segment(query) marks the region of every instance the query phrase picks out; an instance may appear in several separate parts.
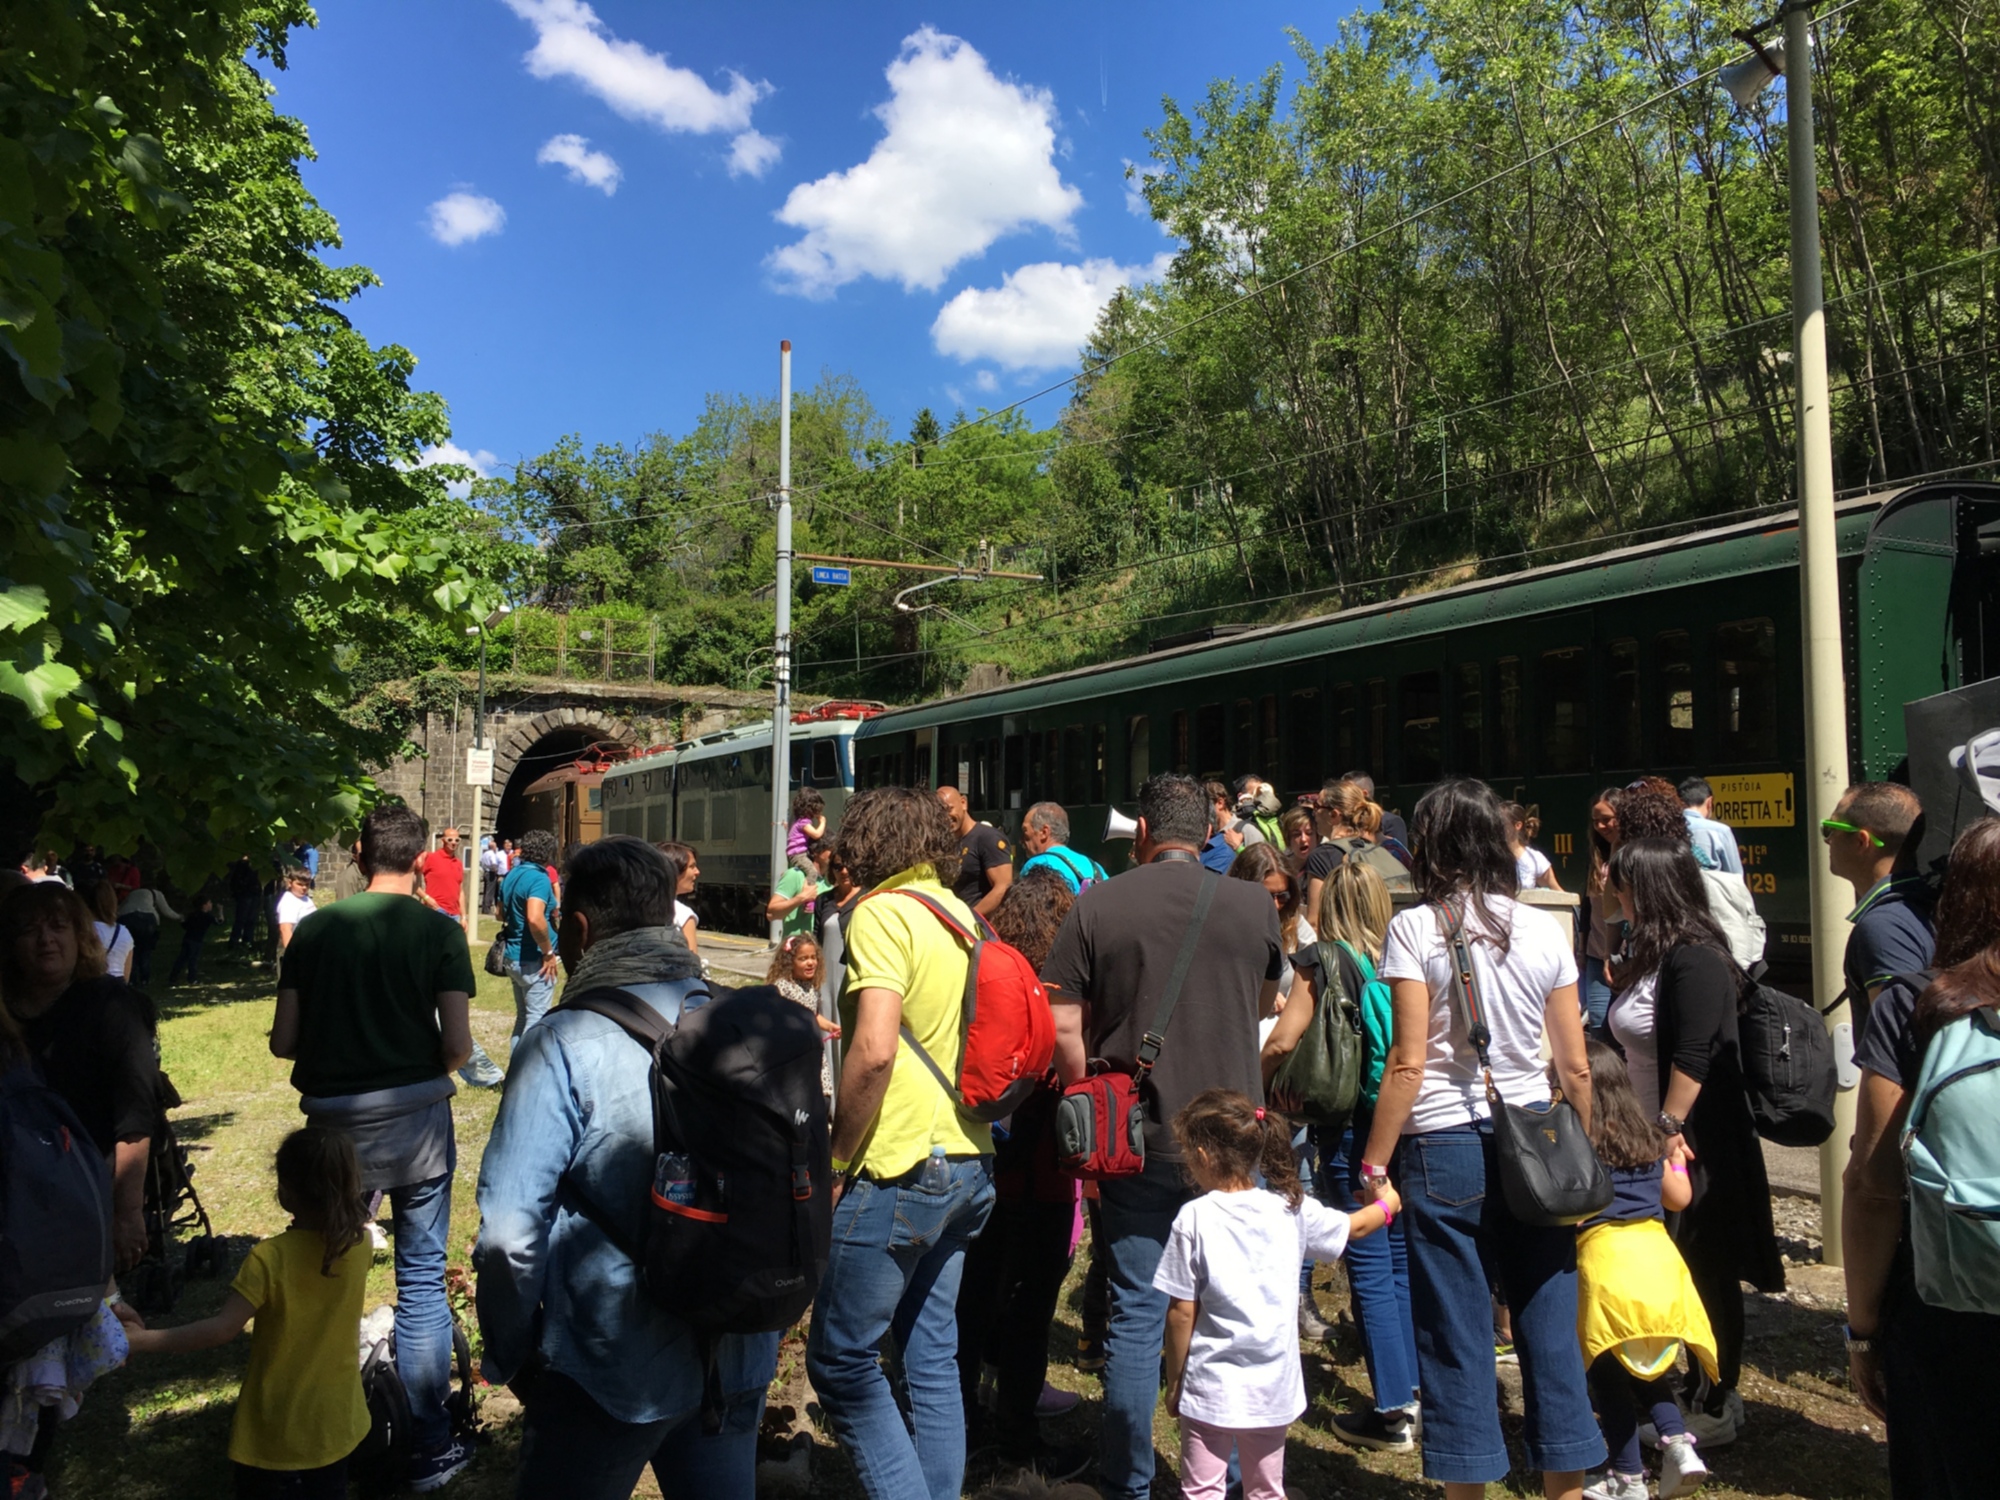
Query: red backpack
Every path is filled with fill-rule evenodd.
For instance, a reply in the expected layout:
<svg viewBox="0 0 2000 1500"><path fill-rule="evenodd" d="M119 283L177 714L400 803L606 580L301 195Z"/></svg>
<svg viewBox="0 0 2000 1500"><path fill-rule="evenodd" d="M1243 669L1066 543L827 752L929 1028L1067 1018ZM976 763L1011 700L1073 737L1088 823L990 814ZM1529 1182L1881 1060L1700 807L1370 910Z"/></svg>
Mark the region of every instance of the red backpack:
<svg viewBox="0 0 2000 1500"><path fill-rule="evenodd" d="M954 1083L904 1023L900 1034L965 1114L988 1123L1011 1114L1041 1082L1052 1065L1055 1044L1054 1021L1046 993L1027 957L995 935L989 923L975 913L976 931L970 931L936 900L913 890L895 890L881 894L905 896L922 904L970 950L963 1002L961 1041Z"/></svg>

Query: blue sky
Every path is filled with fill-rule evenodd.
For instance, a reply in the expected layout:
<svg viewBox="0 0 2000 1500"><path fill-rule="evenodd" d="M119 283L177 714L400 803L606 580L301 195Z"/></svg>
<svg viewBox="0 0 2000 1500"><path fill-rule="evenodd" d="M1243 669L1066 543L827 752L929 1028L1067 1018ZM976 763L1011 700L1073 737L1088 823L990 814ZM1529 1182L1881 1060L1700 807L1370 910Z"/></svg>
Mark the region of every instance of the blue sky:
<svg viewBox="0 0 2000 1500"><path fill-rule="evenodd" d="M292 45L277 104L306 123L319 154L306 182L342 225L344 252L384 278L352 310L368 337L414 350L420 383L450 400L456 447L490 467L541 452L569 431L593 442L688 430L709 390L775 390L778 340L792 338L798 385L829 369L858 377L899 436L917 407L998 406L1065 373L1093 313L1120 280L1148 274L1171 243L1129 204L1124 163L1142 160L1163 94L1192 106L1217 75L1247 80L1291 56L1286 25L1327 42L1346 6L1065 3L673 6L600 0L336 0Z"/></svg>

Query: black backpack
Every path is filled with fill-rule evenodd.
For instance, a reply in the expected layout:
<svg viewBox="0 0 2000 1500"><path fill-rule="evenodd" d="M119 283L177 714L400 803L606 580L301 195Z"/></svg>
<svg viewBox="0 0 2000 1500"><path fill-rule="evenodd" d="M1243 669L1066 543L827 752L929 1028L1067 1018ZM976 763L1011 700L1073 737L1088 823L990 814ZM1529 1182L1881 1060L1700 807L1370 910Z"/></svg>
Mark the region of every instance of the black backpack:
<svg viewBox="0 0 2000 1500"><path fill-rule="evenodd" d="M1808 1001L1754 980L1745 987L1739 1006L1739 1038L1746 1089L1758 1134L1777 1145L1792 1147L1818 1147L1833 1134L1837 1075L1831 1039L1819 1012Z"/></svg>
<svg viewBox="0 0 2000 1500"><path fill-rule="evenodd" d="M768 985L736 990L716 989L712 998L667 1025L652 1008L624 990L607 987L564 999L561 1010L589 1010L613 1020L650 1054L655 1170L642 1243L636 1245L572 1182L565 1180L565 1196L637 1264L650 1299L688 1324L699 1337L714 1386L713 1343L719 1335L786 1331L809 1307L827 1265L831 1236L831 1178L828 1112L821 1086L822 1040L814 1014ZM660 1178L668 1156L683 1155L692 1160L692 1202L676 1202Z"/></svg>
<svg viewBox="0 0 2000 1500"><path fill-rule="evenodd" d="M371 1428L352 1453L350 1461L356 1477L366 1489L378 1491L397 1490L404 1482L416 1448L409 1396L396 1364L396 1343L393 1327L366 1345L360 1355L360 1375ZM476 1430L471 1352L468 1337L454 1315L453 1320L453 1366L459 1385L447 1398L446 1409L453 1438L470 1438Z"/></svg>
<svg viewBox="0 0 2000 1500"><path fill-rule="evenodd" d="M111 1236L111 1180L106 1163L69 1104L30 1066L17 1065L0 1074L0 1368L85 1325L96 1314L114 1270Z"/></svg>

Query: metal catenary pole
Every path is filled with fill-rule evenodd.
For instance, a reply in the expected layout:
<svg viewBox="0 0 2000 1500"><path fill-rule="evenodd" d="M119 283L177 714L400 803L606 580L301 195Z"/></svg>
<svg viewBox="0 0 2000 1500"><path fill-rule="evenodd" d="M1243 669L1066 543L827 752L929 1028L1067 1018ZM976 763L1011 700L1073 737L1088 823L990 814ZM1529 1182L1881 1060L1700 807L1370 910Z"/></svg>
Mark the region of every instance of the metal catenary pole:
<svg viewBox="0 0 2000 1500"><path fill-rule="evenodd" d="M1784 11L1793 318L1797 380L1797 448L1801 605L1806 664L1805 685L1807 784L1803 801L1809 831L1830 815L1848 783L1846 692L1841 640L1827 362L1815 156L1809 4L1794 0ZM1817 849L1809 865L1815 997L1823 1004L1842 992L1847 900ZM1826 1263L1839 1265L1842 1180L1855 1118L1853 1092L1837 1093L1835 1131L1821 1150L1821 1229ZM1844 999L1827 1017L1836 1033L1850 1024L1850 1010Z"/></svg>
<svg viewBox="0 0 2000 1500"><path fill-rule="evenodd" d="M792 522L790 468L791 343L784 339L780 351L780 435L776 543L773 735L771 758L770 883L774 891L785 872L789 808L791 687ZM782 920L770 922L770 938L774 944L782 940Z"/></svg>
<svg viewBox="0 0 2000 1500"><path fill-rule="evenodd" d="M467 938L476 939L483 871L480 862L480 844L483 803L486 786L475 782L471 788L470 832L467 847L467 896L462 905ZM484 728L486 713L486 668L487 636L491 626L511 612L511 606L501 605L475 628L479 639L478 689L473 733L475 749L485 749Z"/></svg>

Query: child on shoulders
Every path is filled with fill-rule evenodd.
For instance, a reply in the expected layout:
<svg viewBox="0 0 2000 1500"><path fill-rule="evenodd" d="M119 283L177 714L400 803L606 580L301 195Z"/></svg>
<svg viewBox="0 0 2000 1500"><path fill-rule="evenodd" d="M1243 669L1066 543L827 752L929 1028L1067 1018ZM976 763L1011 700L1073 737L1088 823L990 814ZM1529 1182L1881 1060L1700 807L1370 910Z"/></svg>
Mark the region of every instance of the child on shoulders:
<svg viewBox="0 0 2000 1500"><path fill-rule="evenodd" d="M791 802L791 822L788 830L786 853L795 868L804 868L808 874L815 873L810 869L808 856L812 844L824 839L827 826L824 799L819 791L810 787L802 787L793 794ZM808 861L803 867L800 861Z"/></svg>
<svg viewBox="0 0 2000 1500"><path fill-rule="evenodd" d="M1239 1458L1244 1500L1284 1500L1283 1470L1286 1429L1307 1409L1298 1340L1298 1268L1303 1259L1337 1260L1350 1240L1372 1234L1390 1223L1402 1205L1392 1188L1381 1200L1348 1216L1304 1196L1294 1162L1289 1121L1231 1090L1211 1089L1193 1099L1172 1121L1188 1173L1204 1192L1177 1214L1152 1284L1167 1295L1166 1372L1169 1411L1181 1422L1181 1477L1184 1500L1221 1500L1232 1448Z"/></svg>

